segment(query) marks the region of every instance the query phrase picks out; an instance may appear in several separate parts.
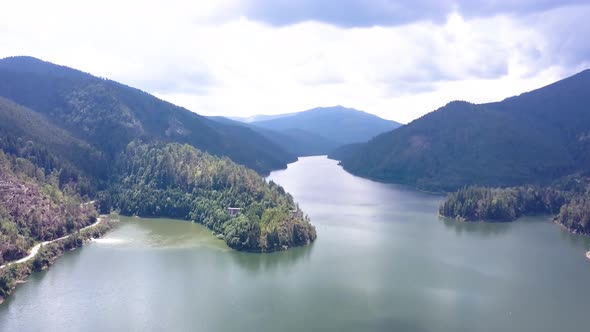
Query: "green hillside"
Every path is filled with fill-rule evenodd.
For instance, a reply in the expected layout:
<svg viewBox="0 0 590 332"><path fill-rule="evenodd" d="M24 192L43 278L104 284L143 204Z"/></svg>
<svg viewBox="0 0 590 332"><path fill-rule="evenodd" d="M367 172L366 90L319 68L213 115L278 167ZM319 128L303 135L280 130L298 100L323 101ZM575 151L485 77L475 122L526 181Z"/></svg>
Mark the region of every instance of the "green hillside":
<svg viewBox="0 0 590 332"><path fill-rule="evenodd" d="M102 79L70 68L56 65L29 57L13 57L0 60L0 95L44 115L55 125L67 130L76 137L96 146L109 155L113 156L126 147L132 140L140 138L191 144L200 149L219 156L228 156L236 162L251 168L265 175L275 169L285 168L287 163L295 160L295 157L252 130L240 130L214 122L182 108L161 100L142 91L106 79Z"/></svg>
<svg viewBox="0 0 590 332"><path fill-rule="evenodd" d="M240 250L268 252L308 244L316 238L315 229L306 217L290 212L299 210L291 195L287 194L283 188L273 183L268 183L254 172L242 166L237 165L226 158L221 159L199 151L189 145L182 145L174 143L145 144L140 142L132 142L118 158L116 163L117 167L110 190L100 195L99 201L104 212L115 209L126 215L159 216L191 220L201 223L220 234L230 247ZM237 216L232 216L226 211L229 207L241 209Z"/></svg>
<svg viewBox="0 0 590 332"><path fill-rule="evenodd" d="M361 147L338 153L342 166L351 173L383 181L403 183L431 190L453 190L465 185L508 186L526 184L547 184L565 175L589 169L590 151L590 70L540 89L496 103L477 105L461 102L453 102L396 130L380 135Z"/></svg>

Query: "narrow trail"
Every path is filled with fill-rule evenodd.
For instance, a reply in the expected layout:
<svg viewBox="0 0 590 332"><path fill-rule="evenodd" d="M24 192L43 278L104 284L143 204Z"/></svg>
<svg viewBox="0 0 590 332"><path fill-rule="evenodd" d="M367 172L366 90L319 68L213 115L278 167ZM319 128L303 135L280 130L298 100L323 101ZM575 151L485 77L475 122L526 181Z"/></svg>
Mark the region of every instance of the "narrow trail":
<svg viewBox="0 0 590 332"><path fill-rule="evenodd" d="M43 246L55 242L66 239L74 234L70 234L53 240L41 242L33 247L30 252L27 256L18 260L10 262L0 266L0 270L12 264L17 264L26 262L34 258L38 253L42 245ZM99 217L96 222L90 225L80 229L79 232L90 228L99 224L103 219ZM90 202L84 203L85 204L92 203Z"/></svg>

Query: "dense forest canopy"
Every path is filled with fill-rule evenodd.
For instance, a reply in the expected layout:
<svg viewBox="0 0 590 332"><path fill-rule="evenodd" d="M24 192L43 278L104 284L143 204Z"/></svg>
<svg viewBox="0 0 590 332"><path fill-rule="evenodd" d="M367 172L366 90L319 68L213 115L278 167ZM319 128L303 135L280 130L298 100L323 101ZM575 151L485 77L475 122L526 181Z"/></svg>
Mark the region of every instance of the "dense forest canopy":
<svg viewBox="0 0 590 332"><path fill-rule="evenodd" d="M258 251L272 251L307 244L314 240L316 236L315 228L310 224L308 218L294 211L299 210L292 197L281 187L272 182L268 183L254 172L227 159L214 157L198 150L191 146L172 143L145 144L134 140L119 157L116 163L116 175L113 179L111 189L100 196L100 203L104 213L114 208L127 215L154 216L164 216L192 220L203 224L221 235L230 247L241 250ZM234 217L228 213L229 207L242 209Z"/></svg>
<svg viewBox="0 0 590 332"><path fill-rule="evenodd" d="M575 233L590 234L590 176L579 174L562 178L550 185L545 187L529 186L510 187L506 188L465 187L449 195L440 207L439 212L442 216L469 221L512 221L519 217L526 215L546 214L555 215L554 221Z"/></svg>
<svg viewBox="0 0 590 332"><path fill-rule="evenodd" d="M4 98L0 97L0 149L9 154L29 160L48 174L55 170L59 170L61 187L67 182L76 183L80 188L81 195L94 195L99 187L103 186L107 177L109 164L103 152L83 141L74 137L68 132L49 123L44 116Z"/></svg>
<svg viewBox="0 0 590 332"><path fill-rule="evenodd" d="M477 105L464 102L453 102L396 130L380 135L362 146L338 151L334 156L340 158L342 167L355 174L383 181L409 184L423 189L444 191L455 190L466 185L501 186L512 186L528 184L547 185L563 176L590 169L590 69L543 88L495 103Z"/></svg>

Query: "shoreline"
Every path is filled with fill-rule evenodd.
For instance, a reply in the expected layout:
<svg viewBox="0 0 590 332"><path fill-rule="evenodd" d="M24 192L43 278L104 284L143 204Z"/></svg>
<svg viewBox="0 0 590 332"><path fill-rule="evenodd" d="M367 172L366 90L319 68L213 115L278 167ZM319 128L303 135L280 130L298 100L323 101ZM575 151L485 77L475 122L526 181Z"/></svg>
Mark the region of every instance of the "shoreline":
<svg viewBox="0 0 590 332"><path fill-rule="evenodd" d="M3 269L13 264L19 264L24 263L34 258L38 253L41 247L52 243L64 240L80 232L87 230L100 224L103 218L98 217L96 222L90 225L84 227L80 229L75 232L65 236L52 240L42 242L37 244L31 248L30 253L26 256L17 260L9 262L0 266L0 269Z"/></svg>
<svg viewBox="0 0 590 332"><path fill-rule="evenodd" d="M4 303L4 299L11 295L18 285L25 283L28 276L34 272L38 272L46 269L54 263L54 261L66 251L73 250L80 247L94 239L102 237L112 229L112 221L106 214L97 218L96 222L80 229L75 232L60 238L40 243L34 246L26 257L5 264L0 267L0 273L5 281L4 284L0 284L0 304ZM37 257L43 254L39 261L32 259ZM66 242L69 238L73 241Z"/></svg>

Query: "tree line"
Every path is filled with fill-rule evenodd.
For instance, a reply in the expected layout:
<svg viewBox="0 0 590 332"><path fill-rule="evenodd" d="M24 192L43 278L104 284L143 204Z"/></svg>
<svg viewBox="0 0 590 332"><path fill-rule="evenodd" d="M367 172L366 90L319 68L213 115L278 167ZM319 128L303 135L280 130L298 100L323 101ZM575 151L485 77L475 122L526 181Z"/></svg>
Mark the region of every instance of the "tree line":
<svg viewBox="0 0 590 332"><path fill-rule="evenodd" d="M512 221L524 215L547 214L555 215L554 221L564 226L569 230L576 233L590 234L590 177L584 176L568 176L557 181L550 186L525 186L502 188L494 188L474 186L464 187L457 191L450 194L439 208L440 215L467 221Z"/></svg>

